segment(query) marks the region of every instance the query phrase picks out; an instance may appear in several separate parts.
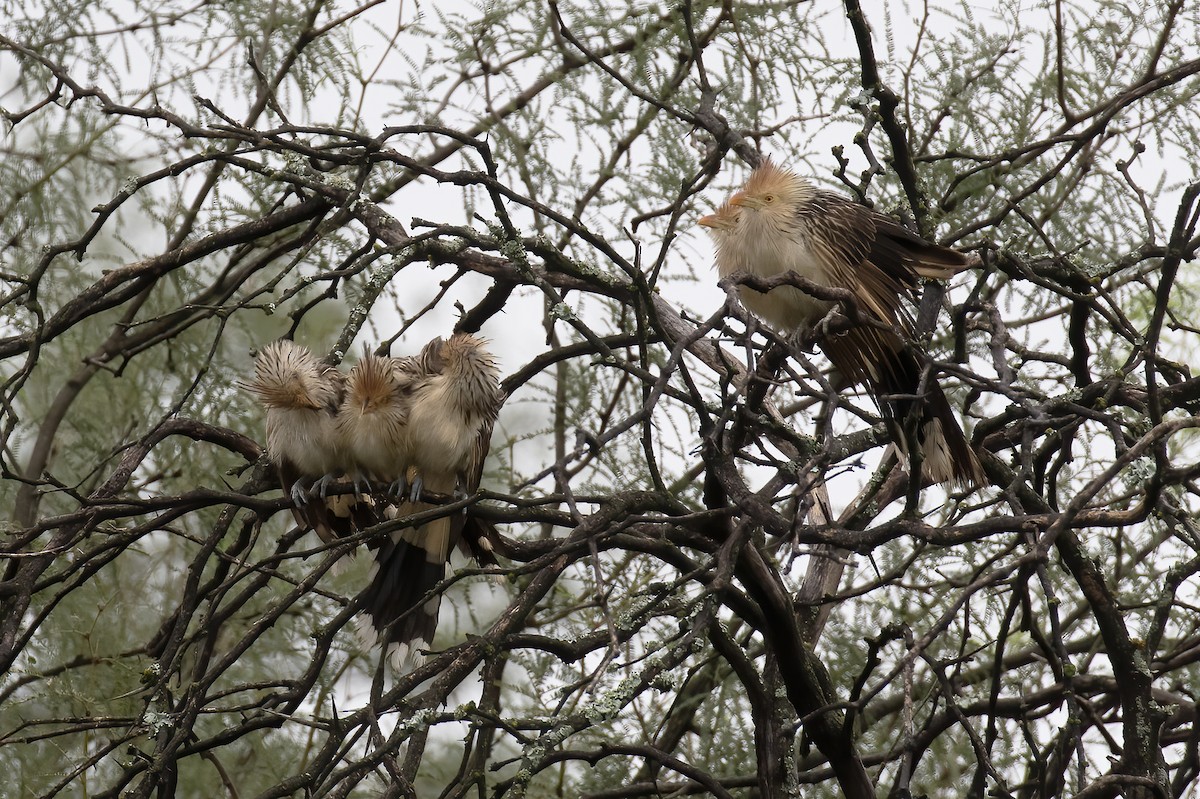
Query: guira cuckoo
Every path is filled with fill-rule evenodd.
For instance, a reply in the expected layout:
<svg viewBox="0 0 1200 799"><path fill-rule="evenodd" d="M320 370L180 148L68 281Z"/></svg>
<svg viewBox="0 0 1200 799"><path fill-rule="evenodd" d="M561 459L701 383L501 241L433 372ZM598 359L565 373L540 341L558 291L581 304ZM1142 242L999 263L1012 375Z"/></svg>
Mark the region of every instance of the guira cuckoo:
<svg viewBox="0 0 1200 799"><path fill-rule="evenodd" d="M312 500L308 494L314 486L324 490L335 473L343 469L347 461L347 455L336 429L335 420L344 392L345 379L337 369L321 362L305 347L287 339L272 342L261 349L256 359L254 380L242 385L258 397L266 408L266 450L277 471L282 487L295 503L292 512L299 525L312 528L326 542L336 541L338 520L350 517L351 500L333 497Z"/></svg>
<svg viewBox="0 0 1200 799"><path fill-rule="evenodd" d="M905 426L913 413L924 475L936 482L969 486L983 483L982 469L936 379L922 380L923 362L912 346L913 326L902 300L914 295L921 279L948 279L967 265L967 258L959 252L927 242L897 222L836 193L817 189L803 178L766 160L752 172L745 185L710 215L698 220L715 239L717 268L721 278L740 271L766 278L793 272L821 286L850 290L860 321L843 332L820 336L818 344L845 380L865 385L876 401L899 449L908 452ZM825 318L835 303L816 298L794 286L778 286L764 293L739 285L740 298L747 308L782 333L807 333Z"/></svg>
<svg viewBox="0 0 1200 799"><path fill-rule="evenodd" d="M414 359L398 359L364 352L363 357L350 369L343 401L337 414L336 429L341 445L349 453L356 484L363 478L390 483L395 494L401 493L411 462L408 423L414 385L419 375L414 367Z"/></svg>
<svg viewBox="0 0 1200 799"><path fill-rule="evenodd" d="M498 371L482 340L461 332L446 341L435 337L416 357L391 359L393 372L389 382L394 388L396 428L388 432L387 446L404 466L399 479L410 478L411 491L407 502L389 505L385 513L391 519L439 507L419 500L422 489L442 495L471 494L478 488L491 433L503 399L498 383ZM449 550L457 543L465 543L479 562L495 564L489 542L476 521L460 512L393 532L376 545L370 585L364 596L365 616L359 629L365 639L379 644L398 667L411 660L413 654L432 643L441 596L432 592L445 577Z"/></svg>
<svg viewBox="0 0 1200 799"><path fill-rule="evenodd" d="M418 500L422 488L446 495L477 490L493 426L502 400L496 367L479 339L459 333L446 342L436 337L416 357L394 358L365 354L347 377L292 341L283 340L264 346L258 355L254 380L244 384L267 408L267 451L294 506L292 511L298 524L315 530L326 543L383 522L438 507ZM373 555L369 584L361 596L364 614L358 626L368 645L378 643L398 669L411 662L411 655L430 644L436 626L439 598L432 591L444 578L450 546L460 542L481 564L496 564L483 523L460 512L367 540ZM358 480L364 477L393 483L389 496L357 496ZM355 478L355 492L322 495L333 479L344 472ZM408 476L412 476L412 499L398 496ZM310 497L310 485L322 488L321 497Z"/></svg>

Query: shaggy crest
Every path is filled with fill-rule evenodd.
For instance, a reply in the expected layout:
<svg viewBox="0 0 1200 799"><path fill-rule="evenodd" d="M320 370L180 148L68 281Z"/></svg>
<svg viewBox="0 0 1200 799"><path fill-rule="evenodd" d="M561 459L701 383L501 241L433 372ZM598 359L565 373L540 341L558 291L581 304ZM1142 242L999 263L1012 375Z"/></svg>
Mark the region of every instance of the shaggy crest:
<svg viewBox="0 0 1200 799"><path fill-rule="evenodd" d="M353 411L363 414L390 407L400 386L397 377L396 364L392 358L376 356L369 353L365 353L358 363L351 369L348 379L348 390L347 403Z"/></svg>
<svg viewBox="0 0 1200 799"><path fill-rule="evenodd" d="M445 374L453 379L461 406L479 414L494 415L499 402L498 381L499 371L490 353L485 348L488 342L466 333L457 333L441 345L439 356Z"/></svg>
<svg viewBox="0 0 1200 799"><path fill-rule="evenodd" d="M460 370L474 367L488 369L495 372L495 364L490 354L485 348L487 341L467 333L456 333L447 341L442 344L440 351L441 360L445 363L445 368L449 370Z"/></svg>
<svg viewBox="0 0 1200 799"><path fill-rule="evenodd" d="M290 340L282 339L265 346L256 357L254 379L248 383L241 383L242 387L252 392L269 408L293 409L298 408L316 409L336 405L338 388L341 382L339 373L318 361L308 349Z"/></svg>
<svg viewBox="0 0 1200 799"><path fill-rule="evenodd" d="M787 169L777 166L769 158L765 160L752 172L742 190L736 193L730 198L729 203L735 206L748 206L766 210L776 207L784 207L791 210L799 203L811 198L813 190L809 182Z"/></svg>

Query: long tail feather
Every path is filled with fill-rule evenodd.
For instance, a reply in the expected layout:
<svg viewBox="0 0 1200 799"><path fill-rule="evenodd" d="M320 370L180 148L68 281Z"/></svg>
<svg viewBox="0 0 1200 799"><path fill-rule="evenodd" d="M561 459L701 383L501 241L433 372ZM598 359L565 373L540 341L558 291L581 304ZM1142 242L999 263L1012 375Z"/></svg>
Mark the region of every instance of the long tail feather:
<svg viewBox="0 0 1200 799"><path fill-rule="evenodd" d="M362 594L363 614L358 630L367 644L380 646L398 670L417 663L418 653L431 645L436 627L440 601L440 595L429 596L434 588L445 578L451 531L450 519L444 518L393 533L375 548L370 583ZM405 507L406 512L419 510Z"/></svg>
<svg viewBox="0 0 1200 799"><path fill-rule="evenodd" d="M963 432L947 399L935 380L926 381L924 394L918 397L917 392L921 386L922 364L896 335L877 328L861 327L822 341L822 347L835 367L850 381L865 384L875 399L898 447L905 454L912 451L906 430L912 414L917 414L914 428L922 456L922 472L934 482L962 486L981 485L984 481L983 469Z"/></svg>

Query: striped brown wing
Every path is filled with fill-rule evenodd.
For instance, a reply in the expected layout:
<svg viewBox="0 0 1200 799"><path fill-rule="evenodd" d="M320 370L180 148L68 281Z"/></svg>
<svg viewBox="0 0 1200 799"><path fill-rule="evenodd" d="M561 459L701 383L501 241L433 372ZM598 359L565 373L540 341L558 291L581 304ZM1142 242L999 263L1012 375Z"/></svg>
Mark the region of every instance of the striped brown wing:
<svg viewBox="0 0 1200 799"><path fill-rule="evenodd" d="M830 246L840 261L853 266L868 262L887 275L900 291L917 289L920 279L948 279L968 265L968 259L963 253L931 243L893 219L832 192L816 191L806 210L813 220L814 229L826 231Z"/></svg>
<svg viewBox="0 0 1200 799"><path fill-rule="evenodd" d="M879 253L888 248L880 244L876 223L880 217L869 209L831 192L817 191L799 214L801 223L816 254L826 263L831 284L854 292L858 299L858 311L883 322L907 327L907 315L903 310L902 297L912 292L918 284L918 274L894 259L880 258ZM886 350L886 345L880 341L876 346Z"/></svg>
<svg viewBox="0 0 1200 799"><path fill-rule="evenodd" d="M332 390L325 404L323 411L335 417L344 399L346 388L346 375L334 366L322 364L321 378Z"/></svg>
<svg viewBox="0 0 1200 799"><path fill-rule="evenodd" d="M945 453L943 458L927 458L925 468L932 480L966 485L981 482L981 468L940 387L931 380L923 397L916 397L922 372L920 357L905 344L912 332L912 320L903 303L904 295L913 296L923 278L947 278L965 266L968 260L961 253L929 243L892 220L834 193L817 191L802 217L815 248L828 264L834 283L855 292L859 312L898 329L890 330L863 324L819 342L832 363L848 380L866 386L879 407L895 441L907 453L913 449L905 439L906 420L915 415L918 444L924 453Z"/></svg>
<svg viewBox="0 0 1200 799"><path fill-rule="evenodd" d="M490 524L474 516L463 513L451 518L453 522L452 541L458 542L477 563L486 566L497 566L498 562L494 554L492 541L497 532ZM460 477L464 492L469 496L478 491L496 419L505 399L503 393L498 391L495 398L493 409L483 420L468 463Z"/></svg>
<svg viewBox="0 0 1200 799"><path fill-rule="evenodd" d="M918 396L923 368L921 357L913 351L893 332L857 327L842 334L825 338L819 344L838 371L855 382L865 385L880 410L893 441L907 455L915 450L908 433L915 431L917 445L923 453L923 472L931 481L962 486L981 485L984 480L982 469L945 395L935 379L927 381L924 393Z"/></svg>
<svg viewBox="0 0 1200 799"><path fill-rule="evenodd" d="M875 214L876 242L869 259L889 273L910 272L922 278L946 280L952 277L967 266L969 259L962 253L927 241L894 220L879 214Z"/></svg>
<svg viewBox="0 0 1200 799"><path fill-rule="evenodd" d="M445 342L441 337L435 337L426 344L417 355L403 360L408 361L414 371L427 375L439 374L443 371L445 364L442 355L442 349Z"/></svg>

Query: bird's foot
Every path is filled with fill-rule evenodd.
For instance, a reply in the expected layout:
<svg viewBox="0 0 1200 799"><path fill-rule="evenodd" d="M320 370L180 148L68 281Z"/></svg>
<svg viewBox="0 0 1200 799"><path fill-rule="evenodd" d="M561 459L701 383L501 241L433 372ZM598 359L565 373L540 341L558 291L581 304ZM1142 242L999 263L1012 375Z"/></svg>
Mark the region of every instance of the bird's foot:
<svg viewBox="0 0 1200 799"><path fill-rule="evenodd" d="M811 352L818 337L814 330L814 325L806 323L798 326L789 333L785 337L788 344L800 351L807 352Z"/></svg>
<svg viewBox="0 0 1200 799"><path fill-rule="evenodd" d="M317 492L322 500L326 499L329 486L337 479L332 473L323 476L314 483L311 490Z"/></svg>
<svg viewBox="0 0 1200 799"><path fill-rule="evenodd" d="M300 481L298 480L292 484L289 494L294 504L298 507L303 507L307 504L309 499L308 494L308 488Z"/></svg>
<svg viewBox="0 0 1200 799"><path fill-rule="evenodd" d="M388 490L389 494L398 497L403 497L408 487L408 482L405 476L403 474L389 485Z"/></svg>
<svg viewBox="0 0 1200 799"><path fill-rule="evenodd" d="M372 493L373 488L368 478L360 473L355 473L351 479L355 492L356 496L364 496Z"/></svg>
<svg viewBox="0 0 1200 799"><path fill-rule="evenodd" d="M423 481L420 475L418 474L412 478L409 498L411 502L416 502L419 500L423 486Z"/></svg>
<svg viewBox="0 0 1200 799"><path fill-rule="evenodd" d="M805 339L811 342L820 339L828 338L846 332L853 317L838 305L833 305L822 318L805 333Z"/></svg>

